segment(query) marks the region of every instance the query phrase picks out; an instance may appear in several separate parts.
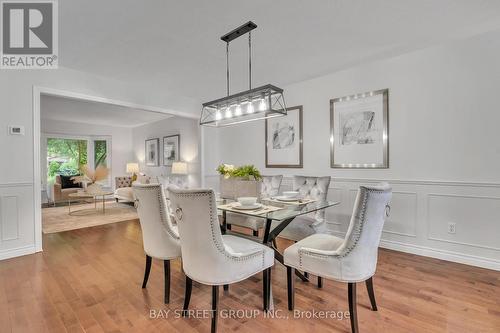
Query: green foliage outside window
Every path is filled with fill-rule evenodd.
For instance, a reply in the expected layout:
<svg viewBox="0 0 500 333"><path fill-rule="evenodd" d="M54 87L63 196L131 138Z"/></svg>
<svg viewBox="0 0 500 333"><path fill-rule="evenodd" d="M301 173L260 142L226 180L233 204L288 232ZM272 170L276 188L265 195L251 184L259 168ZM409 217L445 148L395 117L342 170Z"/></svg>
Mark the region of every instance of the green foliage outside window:
<svg viewBox="0 0 500 333"><path fill-rule="evenodd" d="M47 143L48 177L48 183L55 181L53 180L57 174L70 175L79 174L79 171L82 166L87 164L87 140L68 139L60 138L48 138Z"/></svg>

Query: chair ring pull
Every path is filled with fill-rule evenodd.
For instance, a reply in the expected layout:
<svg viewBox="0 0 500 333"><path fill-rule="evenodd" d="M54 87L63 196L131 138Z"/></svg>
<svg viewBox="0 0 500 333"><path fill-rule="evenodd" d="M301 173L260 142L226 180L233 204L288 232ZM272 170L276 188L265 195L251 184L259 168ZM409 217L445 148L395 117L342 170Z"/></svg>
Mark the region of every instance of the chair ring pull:
<svg viewBox="0 0 500 333"><path fill-rule="evenodd" d="M386 205L385 210L386 217L389 217L390 215L391 210L391 206L390 205Z"/></svg>
<svg viewBox="0 0 500 333"><path fill-rule="evenodd" d="M177 221L181 221L183 217L183 213L182 208L178 207L177 207L175 211Z"/></svg>

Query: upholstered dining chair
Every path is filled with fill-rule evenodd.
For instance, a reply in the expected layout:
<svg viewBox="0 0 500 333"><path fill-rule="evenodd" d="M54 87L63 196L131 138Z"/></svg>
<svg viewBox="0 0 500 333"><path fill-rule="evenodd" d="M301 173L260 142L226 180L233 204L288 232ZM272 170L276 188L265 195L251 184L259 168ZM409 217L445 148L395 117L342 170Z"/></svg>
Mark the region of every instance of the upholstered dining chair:
<svg viewBox="0 0 500 333"><path fill-rule="evenodd" d="M302 240L287 248L284 252L284 262L287 267L288 301L288 310L294 310L294 269L302 270L325 278L348 283L348 299L352 333L358 332L356 297L356 282L365 282L373 311L377 311L372 278L376 271L378 251L383 225L390 208L389 203L392 196L392 188L386 183L373 186L361 186L358 191L349 227L344 240L330 234L314 234ZM321 279L318 279L318 287L321 287Z"/></svg>
<svg viewBox="0 0 500 333"><path fill-rule="evenodd" d="M258 231L263 228L266 220L261 218L247 217L241 214L227 213L226 218L226 224L229 230L231 229L231 225L235 225L251 229L253 232L253 236L258 236ZM272 176L262 176L261 190L260 195L261 198L268 198L273 197L278 195L282 181L284 175L276 175Z"/></svg>
<svg viewBox="0 0 500 333"><path fill-rule="evenodd" d="M160 184L134 184L132 185L143 238L144 251L146 255L146 265L142 288L146 288L151 269L152 258L163 260L164 266L164 302L168 305L170 297L170 260L181 257L181 251L180 242L176 226L172 224L171 218L168 212L167 204L164 192Z"/></svg>
<svg viewBox="0 0 500 333"><path fill-rule="evenodd" d="M296 217L280 234L280 237L295 241L298 241L312 234L326 232L325 211L321 210L309 215L305 215ZM299 196L305 199L313 199L319 201L323 201L327 200L328 191L330 182L330 176L321 177L295 176L293 178L292 191L299 191ZM274 229L275 225L273 224L272 228Z"/></svg>
<svg viewBox="0 0 500 333"><path fill-rule="evenodd" d="M216 331L218 314L217 309L219 286L238 282L263 271L263 295L264 311L268 310L271 290L270 283L271 268L274 263L274 251L268 247L253 241L236 236L222 235L218 218L214 191L206 189L193 189L189 190L177 189L169 189L169 195L173 211L176 216L181 243L182 261L183 268L186 278L185 298L183 315L186 315L189 306L193 280L203 284L212 286L212 332Z"/></svg>

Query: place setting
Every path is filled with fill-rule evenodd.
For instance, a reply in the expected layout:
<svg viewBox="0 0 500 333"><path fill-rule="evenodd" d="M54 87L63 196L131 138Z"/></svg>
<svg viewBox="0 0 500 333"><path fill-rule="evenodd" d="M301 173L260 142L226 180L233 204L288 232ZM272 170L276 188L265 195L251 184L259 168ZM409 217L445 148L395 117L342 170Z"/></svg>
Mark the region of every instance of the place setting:
<svg viewBox="0 0 500 333"><path fill-rule="evenodd" d="M278 196L272 197L265 199L266 201L275 202L283 204L296 205L300 205L298 206L304 205L315 202L316 200L308 198L305 198L301 197L299 192L297 191L283 191L283 194Z"/></svg>
<svg viewBox="0 0 500 333"><path fill-rule="evenodd" d="M258 197L237 197L237 201L226 204L221 205L217 208L238 211L242 213L261 214L281 210L283 207L277 207L263 204L258 202Z"/></svg>

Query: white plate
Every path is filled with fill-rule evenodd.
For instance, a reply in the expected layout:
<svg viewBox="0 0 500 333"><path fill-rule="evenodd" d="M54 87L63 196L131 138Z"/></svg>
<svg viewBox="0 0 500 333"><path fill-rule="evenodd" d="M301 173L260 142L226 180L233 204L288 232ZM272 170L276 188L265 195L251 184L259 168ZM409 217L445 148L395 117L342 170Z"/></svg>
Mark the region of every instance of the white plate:
<svg viewBox="0 0 500 333"><path fill-rule="evenodd" d="M280 201L289 202L299 201L300 199L298 197L292 198L287 197L283 196L277 196L279 197L275 197L275 199Z"/></svg>
<svg viewBox="0 0 500 333"><path fill-rule="evenodd" d="M239 203L234 203L236 204L233 204L232 208L240 210L250 210L257 209L263 206L261 205L263 204L258 203L251 205L246 205L244 206Z"/></svg>

